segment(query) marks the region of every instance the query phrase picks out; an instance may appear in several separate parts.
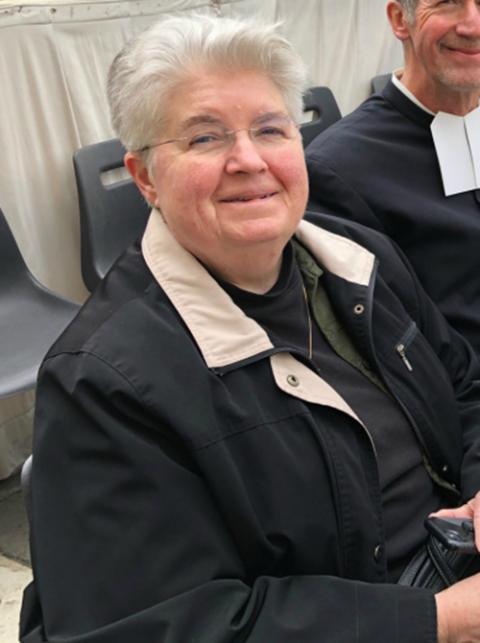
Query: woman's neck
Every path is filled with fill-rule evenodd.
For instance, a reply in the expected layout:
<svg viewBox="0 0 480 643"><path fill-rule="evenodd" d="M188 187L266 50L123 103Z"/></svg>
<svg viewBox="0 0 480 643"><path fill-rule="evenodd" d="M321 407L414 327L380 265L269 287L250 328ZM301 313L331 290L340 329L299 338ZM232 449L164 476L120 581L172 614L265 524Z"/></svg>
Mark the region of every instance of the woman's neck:
<svg viewBox="0 0 480 643"><path fill-rule="evenodd" d="M210 259L203 262L216 276L244 290L257 294L263 294L267 292L274 286L278 279L282 263L283 247L274 252L267 250L257 246L252 253L252 248L231 254L225 262L215 262Z"/></svg>

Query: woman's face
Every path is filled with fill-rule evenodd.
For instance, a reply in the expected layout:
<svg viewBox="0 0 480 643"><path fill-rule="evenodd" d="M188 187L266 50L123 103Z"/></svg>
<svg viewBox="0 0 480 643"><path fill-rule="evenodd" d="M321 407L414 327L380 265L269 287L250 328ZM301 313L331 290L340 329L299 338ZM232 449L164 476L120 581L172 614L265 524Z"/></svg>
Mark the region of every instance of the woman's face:
<svg viewBox="0 0 480 643"><path fill-rule="evenodd" d="M169 105L167 129L160 140L152 141L152 145L166 140L187 137L183 141L154 146L149 185L140 186L146 198L161 211L167 224L179 243L205 263L214 267L228 260L230 253L254 246L270 247L280 251L297 227L306 206L308 186L301 137L296 127L276 130L277 123L288 123L287 109L277 88L266 76L252 71L237 72L205 72L192 77L173 92ZM219 134L229 130L239 130L226 145L211 144ZM253 141L247 130L252 127L258 128Z"/></svg>

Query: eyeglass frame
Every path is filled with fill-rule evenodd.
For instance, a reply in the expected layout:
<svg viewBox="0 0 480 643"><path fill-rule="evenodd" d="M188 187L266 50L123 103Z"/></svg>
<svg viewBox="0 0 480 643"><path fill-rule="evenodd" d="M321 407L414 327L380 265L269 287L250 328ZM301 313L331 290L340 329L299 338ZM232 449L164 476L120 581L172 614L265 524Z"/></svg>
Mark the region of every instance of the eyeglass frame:
<svg viewBox="0 0 480 643"><path fill-rule="evenodd" d="M234 135L241 131L245 131L249 133L249 137L252 142L254 141L251 136L251 132L255 132L261 129L262 125L254 126L243 128L224 130L223 135L226 136L226 140L232 140L226 149L230 149L234 142ZM144 153L154 148L168 144L190 140L191 136L183 136L177 138L171 139L150 145L147 145L132 152L136 153ZM300 130L300 125L294 119L287 115L282 114L275 116L292 124L298 133ZM287 138L286 140L292 140L296 137L292 136L291 138ZM274 115L269 115L270 119Z"/></svg>

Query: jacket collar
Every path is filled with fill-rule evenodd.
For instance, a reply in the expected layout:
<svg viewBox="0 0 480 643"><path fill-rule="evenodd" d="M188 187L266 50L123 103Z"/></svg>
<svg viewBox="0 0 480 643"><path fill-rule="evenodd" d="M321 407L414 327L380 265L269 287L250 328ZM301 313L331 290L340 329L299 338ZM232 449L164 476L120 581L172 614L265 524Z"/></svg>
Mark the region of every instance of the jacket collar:
<svg viewBox="0 0 480 643"><path fill-rule="evenodd" d="M153 209L142 240L142 252L147 266L191 332L209 368L220 368L246 360L260 353L273 351L273 346L267 334L256 322L244 314L196 258L181 246L174 238L158 210ZM307 248L324 269L349 282L363 286L368 285L374 264L374 255L361 246L350 240L322 229L304 220L300 224L295 235Z"/></svg>
<svg viewBox="0 0 480 643"><path fill-rule="evenodd" d="M398 88L390 79L383 90L382 94L385 100L392 105L404 116L413 122L428 130L435 115L429 113L417 105Z"/></svg>

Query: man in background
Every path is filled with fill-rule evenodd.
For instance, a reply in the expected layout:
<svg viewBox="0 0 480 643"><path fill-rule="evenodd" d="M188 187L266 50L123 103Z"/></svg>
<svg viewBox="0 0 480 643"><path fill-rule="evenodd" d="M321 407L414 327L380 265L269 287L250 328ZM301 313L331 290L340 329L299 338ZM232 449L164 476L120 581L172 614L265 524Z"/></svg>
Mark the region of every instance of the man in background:
<svg viewBox="0 0 480 643"><path fill-rule="evenodd" d="M388 0L387 13L394 35L403 42L405 62L404 69L394 72L384 91L369 98L352 113L331 127L314 140L307 149L311 200L310 207L352 219L384 232L394 239L409 258L429 295L435 300L452 325L468 339L480 355L480 1L474 0Z"/></svg>

